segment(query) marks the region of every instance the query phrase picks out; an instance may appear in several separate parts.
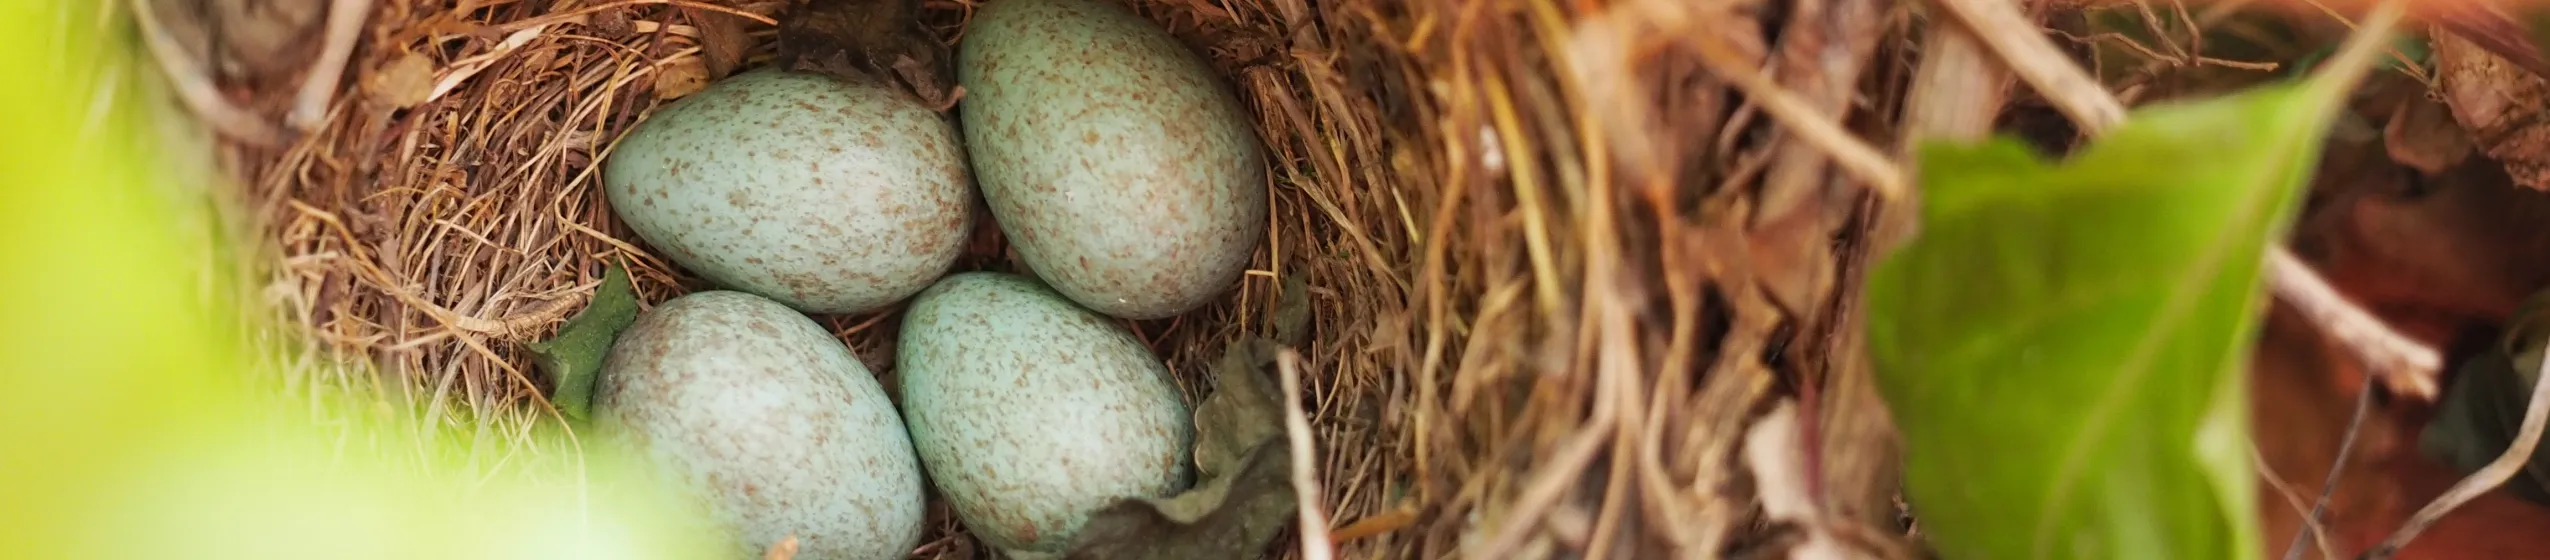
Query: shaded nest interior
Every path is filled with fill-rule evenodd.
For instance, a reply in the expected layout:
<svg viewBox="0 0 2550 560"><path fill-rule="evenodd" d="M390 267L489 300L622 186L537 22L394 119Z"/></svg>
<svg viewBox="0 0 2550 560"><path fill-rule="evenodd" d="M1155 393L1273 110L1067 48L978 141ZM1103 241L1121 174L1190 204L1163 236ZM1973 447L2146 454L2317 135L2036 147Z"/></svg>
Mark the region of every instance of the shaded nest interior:
<svg viewBox="0 0 2550 560"><path fill-rule="evenodd" d="M1487 550L1509 558L1776 554L1801 542L1812 524L1875 556L1904 557L1907 522L1896 499L1895 443L1861 346L1857 285L1873 252L1910 231L1821 139L1794 126L1805 120L1880 145L1962 113L1975 129L2015 128L2058 145L2072 134L2008 81L1916 85L1915 63L1934 24L1908 3L1856 0L1789 2L1530 2L1235 0L1124 0L1200 51L1239 93L1269 151L1272 225L1243 282L1221 302L1178 317L1127 324L1170 363L1191 401L1210 391L1206 366L1272 312L1278 278L1305 277L1314 321L1302 400L1318 438L1317 476L1341 555L1437 558ZM642 299L654 303L706 285L652 253L605 206L596 164L634 123L701 82L769 63L782 2L461 0L377 2L325 120L275 144L235 138L224 153L244 177L275 253L268 297L320 353L293 381L374 391L439 425L481 435L489 469L528 449L535 426L559 421L525 348L582 307L610 263L627 263ZM821 318L891 387L896 309ZM224 69L232 95L250 112L280 116L304 66ZM957 270L1017 270L987 218ZM977 0L927 0L923 21L953 45ZM969 557L979 552L945 520L918 557ZM1834 524L1785 521L1765 500L1809 503ZM303 17L298 36L317 36L323 18ZM325 364L370 362L381 372Z"/></svg>

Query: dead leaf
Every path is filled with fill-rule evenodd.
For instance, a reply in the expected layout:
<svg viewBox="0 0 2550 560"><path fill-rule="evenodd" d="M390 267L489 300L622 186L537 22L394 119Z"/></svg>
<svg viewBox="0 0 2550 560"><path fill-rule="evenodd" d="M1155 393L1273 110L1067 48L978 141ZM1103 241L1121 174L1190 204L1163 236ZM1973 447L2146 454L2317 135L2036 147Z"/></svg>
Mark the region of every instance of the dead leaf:
<svg viewBox="0 0 2550 560"><path fill-rule="evenodd" d="M2515 187L2499 162L2473 156L2439 174L2422 176L2385 155L2382 142L2332 142L2312 181L2314 204L2298 216L2291 241L2295 250L2348 298L2383 314L2394 329L2439 346L2469 322L2500 323L2529 294L2550 282L2550 261L2504 257L2550 252L2550 229L2540 225L2550 220L2550 193Z"/></svg>
<svg viewBox="0 0 2550 560"><path fill-rule="evenodd" d="M1284 438L1284 403L1268 371L1282 347L1273 339L1245 335L1229 347L1214 371L1216 391L1197 407L1195 459L1201 482L1188 491L1165 499L1127 499L1095 512L1076 538L1069 559L1255 558L1293 518L1296 501L1290 478L1291 453ZM1299 343L1310 320L1306 283L1298 273L1286 279L1268 329L1280 339Z"/></svg>
<svg viewBox="0 0 2550 560"><path fill-rule="evenodd" d="M2438 15L2439 26L2449 34L2481 48L2514 66L2534 75L2550 76L2550 60L2545 60L2539 47L2530 40L2531 31L2524 22L2501 8L2474 1L2469 5L2449 7Z"/></svg>
<svg viewBox="0 0 2550 560"><path fill-rule="evenodd" d="M2537 117L2550 109L2550 82L2462 36L2443 32L2432 39L2438 87L2455 120L2477 141L2477 149L2500 161L2516 183L2537 190L2550 190L2550 125Z"/></svg>
<svg viewBox="0 0 2550 560"><path fill-rule="evenodd" d="M2393 112L2383 131L2386 150L2394 160L2429 174L2439 174L2468 157L2473 150L2469 136L2453 118L2448 108L2429 99L2420 91L2400 96L2399 107Z"/></svg>
<svg viewBox="0 0 2550 560"><path fill-rule="evenodd" d="M703 57L686 57L669 62L660 70L655 82L654 93L659 100L674 100L703 90L712 79Z"/></svg>
<svg viewBox="0 0 2550 560"><path fill-rule="evenodd" d="M399 109L409 108L430 100L434 85L434 70L432 61L423 53L411 51L371 74L364 85L366 94L383 104Z"/></svg>
<svg viewBox="0 0 2550 560"><path fill-rule="evenodd" d="M626 10L620 9L606 9L595 14L589 18L589 23L596 35L606 39L619 40L632 36L636 31L633 23L630 19Z"/></svg>
<svg viewBox="0 0 2550 560"><path fill-rule="evenodd" d="M701 46L707 74L712 80L732 75L734 71L742 67L755 43L743 25L745 19L730 14L698 9L684 8L701 32Z"/></svg>
<svg viewBox="0 0 2550 560"><path fill-rule="evenodd" d="M778 39L779 59L785 69L818 73L845 80L894 80L932 107L941 111L952 108L963 92L955 83L948 46L935 38L920 24L920 0L799 0L780 21Z"/></svg>

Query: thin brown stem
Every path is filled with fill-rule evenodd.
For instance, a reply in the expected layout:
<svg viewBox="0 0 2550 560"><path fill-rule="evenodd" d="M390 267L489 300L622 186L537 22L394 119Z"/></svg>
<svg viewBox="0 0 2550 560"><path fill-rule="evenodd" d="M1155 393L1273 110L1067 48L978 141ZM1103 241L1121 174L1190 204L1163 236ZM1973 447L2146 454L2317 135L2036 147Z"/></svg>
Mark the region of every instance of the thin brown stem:
<svg viewBox="0 0 2550 560"><path fill-rule="evenodd" d="M2288 548L2283 560L2302 560L2307 545L2313 544L2315 538L2321 538L2321 524L2329 502L2336 491L2355 444L2359 439L2363 422L2370 413L2375 377L2368 375L2361 386L2338 451L2321 490L2301 521L2301 527ZM2320 543L2325 554L2326 543Z"/></svg>
<svg viewBox="0 0 2550 560"><path fill-rule="evenodd" d="M2040 33L2009 32L2020 29L2039 29L2038 25L2026 17L2018 4L2004 0L1933 0L1937 5L1972 32L1973 37L2076 124L2084 134L2095 136L2123 121L2126 114L2124 106L2093 77L2056 47L2052 40Z"/></svg>

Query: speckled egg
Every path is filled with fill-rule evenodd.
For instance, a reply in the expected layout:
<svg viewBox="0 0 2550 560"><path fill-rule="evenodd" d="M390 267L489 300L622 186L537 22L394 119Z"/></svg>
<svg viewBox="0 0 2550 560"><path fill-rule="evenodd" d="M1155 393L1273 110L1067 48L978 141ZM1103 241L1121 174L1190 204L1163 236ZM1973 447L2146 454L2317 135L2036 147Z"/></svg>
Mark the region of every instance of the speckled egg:
<svg viewBox="0 0 2550 560"><path fill-rule="evenodd" d="M741 292L708 290L670 300L642 314L612 345L594 393L597 431L639 450L668 477L692 492L744 550L737 558L753 558L791 534L799 540L799 558L895 560L906 557L924 533L925 498L922 471L901 420L881 386L847 348L814 321L775 301Z"/></svg>
<svg viewBox="0 0 2550 560"><path fill-rule="evenodd" d="M1024 263L1056 290L1087 307L1116 317L1149 319L1172 316L1203 305L1235 286L1264 233L1268 201L1263 149L1238 98L1201 57L1153 23L1115 4L1096 0L994 0L978 9L959 48L959 82L966 89L961 118L973 164L992 213Z"/></svg>
<svg viewBox="0 0 2550 560"><path fill-rule="evenodd" d="M915 298L899 331L897 366L905 420L925 469L973 535L1015 557L1036 558L1062 552L1093 511L1121 498L1169 496L1193 483L1187 461L1193 441L1191 418L1167 369L1132 333L1107 317L1080 307L1031 278L1004 273L971 272L949 276Z"/></svg>
<svg viewBox="0 0 2550 560"><path fill-rule="evenodd" d="M612 210L647 244L690 271L725 288L765 296L809 313L852 313L877 309L914 294L950 269L972 227L975 198L957 126L910 94L877 81L846 82L817 75L764 68L729 77L659 109L625 136L607 158L602 178Z"/></svg>

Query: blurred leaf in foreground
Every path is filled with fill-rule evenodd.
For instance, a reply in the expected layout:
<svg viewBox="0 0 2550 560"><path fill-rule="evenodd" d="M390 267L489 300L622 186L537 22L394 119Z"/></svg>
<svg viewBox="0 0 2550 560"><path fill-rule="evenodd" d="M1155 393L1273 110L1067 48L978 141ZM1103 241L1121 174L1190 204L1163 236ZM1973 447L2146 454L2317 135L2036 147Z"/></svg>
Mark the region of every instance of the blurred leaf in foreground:
<svg viewBox="0 0 2550 560"><path fill-rule="evenodd" d="M134 55L136 40L124 20L90 11L124 4L78 0L0 1L0 50L19 55L0 58L0 124L0 252L0 498L0 558L381 559L704 558L720 548L673 495L643 481L623 453L555 448L508 458L505 469L472 471L456 458L472 452L466 430L365 420L378 395L281 394L253 364L296 361L252 359L238 288L215 287L233 264L202 253L204 197L215 174L173 172L174 150L210 150L208 144L164 134L186 128L163 89L149 87L157 68Z"/></svg>
<svg viewBox="0 0 2550 560"><path fill-rule="evenodd" d="M2054 165L2007 139L1969 146L1931 145L1920 161L1924 230L1907 248L1883 261L1869 276L1870 344L1883 391L1907 444L1906 497L1932 543L1946 558L2255 558L2264 550L2256 525L2243 365L2264 296L2261 278L2266 243L2287 228L2335 107L2330 88L2276 84L2201 102L2147 106L2114 132L2064 163Z"/></svg>

